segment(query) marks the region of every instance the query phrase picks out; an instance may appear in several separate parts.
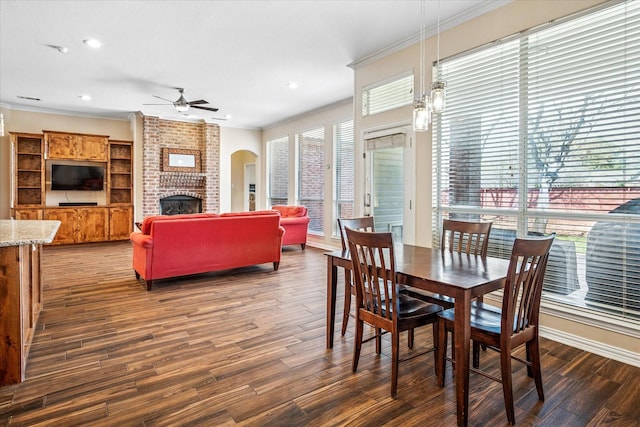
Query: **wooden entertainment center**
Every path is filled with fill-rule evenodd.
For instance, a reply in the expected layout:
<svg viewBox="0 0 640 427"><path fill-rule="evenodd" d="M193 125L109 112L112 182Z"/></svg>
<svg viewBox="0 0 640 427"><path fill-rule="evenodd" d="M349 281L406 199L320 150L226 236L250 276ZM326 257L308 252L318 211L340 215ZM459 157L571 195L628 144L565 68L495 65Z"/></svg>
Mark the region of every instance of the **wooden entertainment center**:
<svg viewBox="0 0 640 427"><path fill-rule="evenodd" d="M108 241L115 240L127 240L133 228L133 203L132 199L133 171L133 151L132 142L126 141L109 140L109 136L51 131L43 131L43 134L11 133L13 159L12 164L12 191L11 212L13 219L35 219L58 220L62 223L52 244L63 244ZM104 166L104 202L77 202L61 203L57 206L47 202L47 197L52 197L51 185L48 181L47 165L57 161L70 165L79 164L93 164Z"/></svg>

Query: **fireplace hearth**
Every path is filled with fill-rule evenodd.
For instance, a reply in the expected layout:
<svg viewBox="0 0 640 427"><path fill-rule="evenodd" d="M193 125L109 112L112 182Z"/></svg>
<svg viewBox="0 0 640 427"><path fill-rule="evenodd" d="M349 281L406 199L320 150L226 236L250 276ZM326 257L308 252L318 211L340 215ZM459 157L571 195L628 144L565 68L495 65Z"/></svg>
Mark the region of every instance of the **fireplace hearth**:
<svg viewBox="0 0 640 427"><path fill-rule="evenodd" d="M202 213L202 201L200 198L184 195L175 195L160 199L160 213L163 215L175 215L179 214Z"/></svg>

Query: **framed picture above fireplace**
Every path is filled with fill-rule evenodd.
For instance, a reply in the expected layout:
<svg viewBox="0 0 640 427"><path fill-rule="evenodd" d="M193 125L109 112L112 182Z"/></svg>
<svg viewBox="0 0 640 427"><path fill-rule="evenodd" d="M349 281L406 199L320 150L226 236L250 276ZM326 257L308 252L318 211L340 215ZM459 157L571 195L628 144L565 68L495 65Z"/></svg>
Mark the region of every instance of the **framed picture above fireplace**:
<svg viewBox="0 0 640 427"><path fill-rule="evenodd" d="M167 148L162 148L162 170L166 172L187 172L198 173L201 171L200 150Z"/></svg>

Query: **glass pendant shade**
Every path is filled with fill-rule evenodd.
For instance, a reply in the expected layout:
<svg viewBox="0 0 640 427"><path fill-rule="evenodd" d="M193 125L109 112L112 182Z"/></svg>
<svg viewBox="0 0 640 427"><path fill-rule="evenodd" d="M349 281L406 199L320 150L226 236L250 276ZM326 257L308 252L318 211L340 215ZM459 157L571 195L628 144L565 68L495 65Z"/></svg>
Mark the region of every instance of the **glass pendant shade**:
<svg viewBox="0 0 640 427"><path fill-rule="evenodd" d="M415 101L414 105L413 116L413 127L414 131L428 131L431 118L431 108L430 104L427 99L423 96L420 100Z"/></svg>
<svg viewBox="0 0 640 427"><path fill-rule="evenodd" d="M434 113L440 113L444 111L445 107L445 82L437 81L432 84L431 97L431 101Z"/></svg>

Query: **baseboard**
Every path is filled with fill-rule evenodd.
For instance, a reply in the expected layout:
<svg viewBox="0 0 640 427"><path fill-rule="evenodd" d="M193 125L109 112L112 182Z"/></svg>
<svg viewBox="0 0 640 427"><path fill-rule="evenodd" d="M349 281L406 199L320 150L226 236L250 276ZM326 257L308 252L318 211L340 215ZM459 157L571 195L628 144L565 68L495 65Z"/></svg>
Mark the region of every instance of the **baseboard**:
<svg viewBox="0 0 640 427"><path fill-rule="evenodd" d="M560 343L586 351L630 365L640 367L640 354L624 349L604 344L600 342L592 340L579 336L556 330L548 327L540 326L540 336Z"/></svg>

